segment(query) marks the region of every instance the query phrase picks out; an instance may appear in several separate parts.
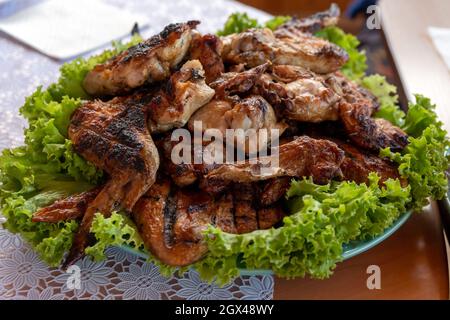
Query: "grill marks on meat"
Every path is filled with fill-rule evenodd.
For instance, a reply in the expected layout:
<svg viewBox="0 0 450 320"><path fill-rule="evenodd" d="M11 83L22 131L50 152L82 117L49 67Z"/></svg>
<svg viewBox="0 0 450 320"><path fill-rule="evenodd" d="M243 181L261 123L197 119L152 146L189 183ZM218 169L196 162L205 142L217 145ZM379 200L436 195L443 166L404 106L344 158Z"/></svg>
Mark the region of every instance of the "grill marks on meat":
<svg viewBox="0 0 450 320"><path fill-rule="evenodd" d="M137 203L133 210L132 215L147 249L156 257L164 263L173 266L184 266L192 264L202 258L207 253L207 246L204 241L202 232L210 225L214 224L225 232L234 233L241 233L254 231L260 227L269 228L281 220L284 215L279 207L272 207L255 209L253 191L250 185L236 185L233 192L228 192L215 199L208 195L192 189L190 190L179 189L171 185L169 180L161 177Z"/></svg>
<svg viewBox="0 0 450 320"><path fill-rule="evenodd" d="M165 212L171 211L175 217L178 204L176 200L170 200L171 194L171 186L168 180L162 181L157 181L150 189L145 196L140 199L134 208L132 215L141 236L148 250L163 263L173 266L186 266L202 258L207 251L207 245L202 241L178 241L167 239L173 237L173 230L166 231L166 225L165 218L169 215ZM206 210L201 212L196 213L200 215L206 215L210 214ZM173 210L175 203L177 208ZM166 209L169 205L172 208Z"/></svg>
<svg viewBox="0 0 450 320"><path fill-rule="evenodd" d="M241 33L230 35L222 38L224 45L222 56L224 61L231 64L238 64L242 63L249 67L255 67L263 64L268 60L274 64L302 66L318 73L330 73L338 70L348 59L347 53L339 47L325 40L306 34L299 33L295 35L291 33L281 32L275 34L269 29L265 28L263 29L250 29Z"/></svg>
<svg viewBox="0 0 450 320"><path fill-rule="evenodd" d="M273 166L272 158L268 157L263 157L247 161L243 164L225 164L213 170L206 175L207 180L208 178L226 180L237 182L249 182L266 180L277 177L306 177L311 176L318 183L326 183L333 178L340 175L340 166L344 157L343 151L338 148L336 144L327 140L319 140L310 138L306 136L302 136L288 143L282 145L278 148L279 158L278 166Z"/></svg>
<svg viewBox="0 0 450 320"><path fill-rule="evenodd" d="M268 29L254 29L222 38L211 35L201 35L195 31L197 21L169 25L161 33L94 68L85 78L84 85L87 92L95 96L120 95L134 90L133 95L117 97L107 102L96 100L88 102L74 112L69 129L69 136L76 152L108 173L108 180L103 186L59 201L38 211L32 221L53 222L83 218L64 266L81 257L86 246L94 214L99 212L107 216L118 207L130 212L148 249L165 264L176 266L189 265L203 257L207 251L202 232L211 224L228 233L239 234L272 227L281 221L285 214L280 202L290 185L291 178L309 176L322 185L334 178L367 183L369 173L375 171L380 175L382 185L388 178L400 178L395 164L369 153L387 147L398 150L407 146L407 135L385 120L371 118L378 107L375 97L343 76L338 70L349 58L340 47L312 35L319 29L336 23L339 10L334 4L329 10L303 19L293 18L273 32ZM281 139L287 142L278 147L279 161L275 167L271 157L254 158L246 141L245 148L248 158L243 164L173 164L171 154L176 143L167 138L158 139L158 146L163 162L158 180L154 184L160 160L150 132L159 133L186 126L193 132L195 121L202 121L202 129L218 129L222 134L228 129L256 130L279 129L281 135L288 126L291 131ZM307 136L293 137L304 131L305 123L298 127L295 121L318 123L331 120L344 126L346 136L365 151L336 138L311 138ZM265 140L258 150L269 146L271 140Z"/></svg>
<svg viewBox="0 0 450 320"><path fill-rule="evenodd" d="M146 125L146 114L145 109L148 103L149 97L146 92L139 92L127 97L115 98L107 103L97 100L88 102L76 110L73 114L69 128L69 136L76 152L109 174L109 179L98 194L87 207L65 264L66 266L72 263L82 256L87 243L88 236L94 215L99 211L107 217L115 207L120 206L130 212L137 200L145 193L155 180L156 173L159 166L159 156Z"/></svg>
<svg viewBox="0 0 450 320"><path fill-rule="evenodd" d="M370 116L378 109L378 104L370 93L358 86L354 83L343 78L341 79L344 96L339 105L339 110L340 118L349 137L352 141L363 148L375 151L388 147L395 151L399 151L405 148L408 143L408 137L406 133L386 120L382 119L375 119Z"/></svg>
<svg viewBox="0 0 450 320"><path fill-rule="evenodd" d="M350 181L354 181L358 183L369 183L368 177L371 172L376 172L380 178L379 182L382 186L387 179L400 179L404 187L408 183L401 178L396 165L388 160L358 149L350 144L336 139L332 140L337 143L340 148L344 150L345 156L343 163L341 165L343 180Z"/></svg>
<svg viewBox="0 0 450 320"><path fill-rule="evenodd" d="M139 43L113 58L104 64L97 65L94 69L87 74L83 84L86 91L93 96L114 95L127 92L142 85L147 82L161 81L169 77L171 70L177 66L185 56L191 43L192 37L192 30L200 23L197 21L190 21L185 23L170 24L160 33L143 42Z"/></svg>
<svg viewBox="0 0 450 320"><path fill-rule="evenodd" d="M339 117L337 102L342 98L336 93L335 89L326 82L322 77L318 77L308 70L301 67L284 65L274 66L270 74L265 74L258 80L257 91L261 94L273 105L277 108L278 112L287 118L294 120L308 122L320 122L330 120L336 121Z"/></svg>
<svg viewBox="0 0 450 320"><path fill-rule="evenodd" d="M160 132L167 131L174 128L184 126L190 118L193 113L211 100L215 92L205 83L204 72L202 65L198 60L190 60L183 65L180 70L172 75L165 87L158 91L151 101L149 109L150 117L150 128L152 132Z"/></svg>
<svg viewBox="0 0 450 320"><path fill-rule="evenodd" d="M201 36L200 34L194 34L194 35L190 49L190 60L199 60L203 67L205 71L206 84L208 84L212 82L218 78L224 71L224 65L221 56L222 48L222 44L221 40L217 36L210 34L205 35Z"/></svg>

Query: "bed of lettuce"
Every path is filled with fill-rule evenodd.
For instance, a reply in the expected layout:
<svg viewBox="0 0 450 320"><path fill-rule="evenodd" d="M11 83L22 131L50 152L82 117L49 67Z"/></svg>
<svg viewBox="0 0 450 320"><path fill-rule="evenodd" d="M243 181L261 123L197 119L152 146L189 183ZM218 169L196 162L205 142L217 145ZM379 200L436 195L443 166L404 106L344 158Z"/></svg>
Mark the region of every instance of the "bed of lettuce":
<svg viewBox="0 0 450 320"><path fill-rule="evenodd" d="M384 118L401 127L409 134L409 146L399 154L386 149L380 153L398 163L401 175L408 179L409 185L403 188L398 180L389 180L380 188L377 174L371 174L369 185L350 182L334 182L320 187L307 178L293 181L287 195L287 205L292 214L285 218L281 227L239 235L228 234L211 226L204 235L210 250L205 258L194 265L203 279L225 283L239 275L239 268L243 266L249 269L270 269L280 276L289 277L308 276L321 279L330 276L337 263L342 260L343 244L353 240L366 239L380 234L402 214L409 210L420 210L431 199L442 199L446 194L448 184L445 172L449 164L444 152L449 146L445 131L434 111L435 106L425 97L417 95L415 101L410 103L407 115L399 109L395 87L389 84L383 76L377 75L366 76L366 55L358 50L359 41L353 36L336 27L327 27L316 34L344 48L349 53L349 59L342 72L374 93L380 99L381 107L376 116ZM102 172L73 152L67 131L71 114L88 96L81 84L86 73L95 66L141 40L137 35L127 44L115 43L112 49L87 59L79 58L62 66L60 78L46 89L38 88L26 101L20 111L30 124L25 130L25 145L18 148L3 150L0 160L0 202L3 214L7 219L4 226L12 232L21 234L48 264L58 266L71 244L78 222L70 221L52 224L30 222L34 211L62 197L86 190L101 182L104 177ZM109 219L97 214L91 230L97 240L96 244L86 249L86 253L98 260L103 259L105 249L112 245L125 245L146 252L132 220L120 213L113 213ZM225 35L254 27L266 27L274 29L289 17L276 17L262 25L245 14L237 13L231 16L219 34ZM176 270L154 261L166 275Z"/></svg>

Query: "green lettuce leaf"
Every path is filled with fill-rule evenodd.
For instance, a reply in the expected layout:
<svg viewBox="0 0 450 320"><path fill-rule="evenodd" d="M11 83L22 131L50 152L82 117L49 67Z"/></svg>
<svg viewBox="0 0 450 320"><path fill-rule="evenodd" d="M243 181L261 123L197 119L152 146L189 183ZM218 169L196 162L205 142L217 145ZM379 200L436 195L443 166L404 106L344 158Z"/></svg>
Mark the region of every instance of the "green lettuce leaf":
<svg viewBox="0 0 450 320"><path fill-rule="evenodd" d="M289 16L276 16L271 19L265 22L264 27L274 30L278 28L278 27L286 22L292 18Z"/></svg>
<svg viewBox="0 0 450 320"><path fill-rule="evenodd" d="M288 204L292 215L284 218L283 227L255 231L251 233L239 235L228 234L212 226L207 232L207 240L210 252L207 257L195 265L203 278L217 281L222 284L228 282L239 273L238 260L248 269L272 269L277 275L289 278L308 275L315 278L324 278L329 276L342 255L342 245L352 240L368 238L381 232L395 221L406 209L406 205L409 200L409 187L402 188L398 180L389 180L382 189L378 184L379 179L376 174L371 174L369 186L363 184L359 185L353 182L333 183L324 186L316 185L309 179L293 181L287 195L289 199Z"/></svg>
<svg viewBox="0 0 450 320"><path fill-rule="evenodd" d="M400 109L398 105L398 101L397 88L393 85L389 84L384 76L376 74L364 77L361 81L361 85L367 89L374 94L377 98L380 104L380 108L374 117L383 118L400 127L402 127L404 124L405 113Z"/></svg>
<svg viewBox="0 0 450 320"><path fill-rule="evenodd" d="M93 246L86 248L85 253L91 256L97 261L103 260L106 258L104 253L106 248L110 246L120 246L125 245L135 250L144 252L144 244L134 224L129 217L121 213L113 212L110 217L106 218L101 214L97 213L94 218L91 230L94 234L97 241Z"/></svg>
<svg viewBox="0 0 450 320"><path fill-rule="evenodd" d="M253 28L259 28L261 27L257 20L249 17L247 13L236 12L230 15L224 25L223 29L218 31L217 34L220 36L225 36L230 34L242 32L248 29Z"/></svg>
<svg viewBox="0 0 450 320"><path fill-rule="evenodd" d="M406 133L410 134L409 144L402 153L393 153L388 149L382 150L381 155L388 157L399 164L399 171L401 175L407 177L411 188L412 199L411 208L419 210L428 203L428 198L441 199L446 195L448 187L448 182L445 172L449 165L449 161L445 153L450 144L447 136L447 132L443 129L443 125L434 111L435 107L428 98L421 95L416 95L416 103L410 103L403 127Z"/></svg>

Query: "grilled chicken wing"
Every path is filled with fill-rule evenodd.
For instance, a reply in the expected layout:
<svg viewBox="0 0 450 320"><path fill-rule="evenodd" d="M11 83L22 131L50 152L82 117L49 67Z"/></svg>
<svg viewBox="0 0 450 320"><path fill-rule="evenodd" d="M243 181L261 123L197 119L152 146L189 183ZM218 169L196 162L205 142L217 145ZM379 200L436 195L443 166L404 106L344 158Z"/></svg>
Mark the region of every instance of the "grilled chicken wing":
<svg viewBox="0 0 450 320"><path fill-rule="evenodd" d="M298 177L311 176L317 183L325 183L334 177L340 174L340 166L344 157L343 151L337 147L335 143L325 140L317 140L304 136L298 138L291 142L282 145L278 148L279 152L279 161L278 166L272 166L270 157L263 157L256 159L256 163L252 163L248 160L243 164L225 164L213 170L206 175L206 179L215 179L228 180L238 182L248 182L265 180L277 177Z"/></svg>
<svg viewBox="0 0 450 320"><path fill-rule="evenodd" d="M161 81L169 77L171 69L175 68L182 60L188 51L192 37L192 30L200 23L197 21L191 21L184 23L170 24L160 33L143 42L132 47L110 60L104 64L97 65L94 69L87 74L83 84L86 91L93 96L113 95L130 91L130 89L136 88L147 82Z"/></svg>
<svg viewBox="0 0 450 320"><path fill-rule="evenodd" d="M53 223L75 219L82 218L88 206L96 197L100 191L102 187L98 187L93 189L79 194L75 194L57 201L50 205L46 207L42 208L33 214L32 221L35 222L40 222Z"/></svg>
<svg viewBox="0 0 450 320"><path fill-rule="evenodd" d="M221 40L217 36L209 34L201 36L200 34L195 34L190 48L190 60L199 60L203 67L205 71L206 84L208 84L217 79L224 71L224 65L221 56L222 48L222 44Z"/></svg>
<svg viewBox="0 0 450 320"><path fill-rule="evenodd" d="M152 98L149 109L150 117L150 130L153 132L161 132L185 125L193 113L211 100L215 93L205 82L203 67L198 60L190 60L183 65L180 70L172 75L166 85Z"/></svg>
<svg viewBox="0 0 450 320"><path fill-rule="evenodd" d="M243 63L249 67L253 67L264 64L268 60L274 64L302 66L307 68L315 72L324 74L333 72L339 69L348 59L347 53L339 47L323 39L307 34L300 34L296 35L281 33L276 35L269 29L250 29L241 33L229 35L223 38L224 47L222 55L224 61L229 63L236 64Z"/></svg>
<svg viewBox="0 0 450 320"><path fill-rule="evenodd" d="M108 173L110 177L105 185L95 198L87 207L78 231L75 236L71 250L65 263L66 267L81 257L87 244L88 236L94 215L98 212L108 216L115 206L119 205L126 210L130 212L138 199L145 193L155 180L156 172L159 166L159 155L147 128L145 111L149 98L146 93L139 92L131 96L116 98L108 102L104 102L97 100L88 102L76 110L73 114L69 128L69 136L76 152Z"/></svg>
<svg viewBox="0 0 450 320"><path fill-rule="evenodd" d="M269 101L277 110L281 114L289 119L308 122L320 122L330 120L337 120L339 117L338 106L337 102L342 98L336 91L336 86L330 85L331 80L325 81L324 79L301 67L284 65L277 65L272 68L272 72L265 74L258 80L257 87L257 91Z"/></svg>

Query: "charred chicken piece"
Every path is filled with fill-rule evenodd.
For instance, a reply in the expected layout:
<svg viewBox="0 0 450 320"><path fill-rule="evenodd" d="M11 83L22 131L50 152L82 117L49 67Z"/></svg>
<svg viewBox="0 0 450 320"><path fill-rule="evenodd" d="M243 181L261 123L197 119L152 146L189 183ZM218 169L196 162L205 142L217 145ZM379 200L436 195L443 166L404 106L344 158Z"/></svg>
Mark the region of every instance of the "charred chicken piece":
<svg viewBox="0 0 450 320"><path fill-rule="evenodd" d="M116 98L108 102L104 102L97 100L87 102L76 110L72 116L69 128L69 136L73 144L74 150L83 157L108 173L109 179L98 194L87 207L78 230L74 238L72 247L64 265L68 266L82 256L88 240L88 236L95 213L99 212L108 216L117 205L130 212L136 202L148 189L154 182L159 163L159 155L148 130L146 123L146 108L149 99L147 93L139 92L127 97Z"/></svg>
<svg viewBox="0 0 450 320"><path fill-rule="evenodd" d="M266 207L256 208L254 202L254 192L252 186L248 184L236 184L231 192L227 192L215 199L202 192L193 189L189 190L179 189L170 184L170 181L164 178L160 178L137 203L133 210L132 216L147 249L156 257L164 263L173 266L184 266L189 265L201 259L207 253L207 246L204 240L203 232L209 225L213 224L225 232L236 234L249 232L262 228L267 229L280 222L284 215L283 210L277 205Z"/></svg>
<svg viewBox="0 0 450 320"><path fill-rule="evenodd" d="M257 211L254 206L255 200L255 185L248 183L239 183L233 185L233 189L232 192L234 200L234 212L235 216L236 232L239 234L248 233L258 229L258 222Z"/></svg>
<svg viewBox="0 0 450 320"><path fill-rule="evenodd" d="M286 33L294 35L294 36L300 33L308 33L312 34L326 27L336 25L338 22L340 14L340 9L336 4L332 4L328 10L321 12L316 13L312 15L301 19L294 17L285 23L278 27L275 33L277 34Z"/></svg>
<svg viewBox="0 0 450 320"><path fill-rule="evenodd" d="M408 137L406 133L386 120L382 119L375 119L370 116L378 109L378 104L373 96L367 91L358 86L354 83L342 77L341 80L344 97L339 104L339 110L340 118L349 137L352 141L361 147L375 151L388 147L395 151L399 151L408 145Z"/></svg>
<svg viewBox="0 0 450 320"><path fill-rule="evenodd" d="M93 70L89 72L84 80L83 86L90 95L97 96L114 95L128 92L132 89L141 86L147 82L154 82L163 80L169 77L171 70L177 66L183 59L187 53L192 40L192 31L200 23L197 21L189 21L186 23L169 24L162 32L155 36L130 48L103 64L97 65Z"/></svg>
<svg viewBox="0 0 450 320"><path fill-rule="evenodd" d="M324 74L337 71L348 60L348 56L346 52L338 46L327 41L309 34L292 34L280 33L276 35L269 29L266 28L262 29L250 29L240 33L227 36L222 39L224 46L222 56L225 63L238 64L242 63L249 67L255 67L263 64L268 60L277 65L290 65L301 66L309 69L314 72Z"/></svg>
<svg viewBox="0 0 450 320"><path fill-rule="evenodd" d="M257 91L269 101L277 110L281 114L286 118L298 121L311 122L320 122L330 120L336 121L339 117L338 102L341 98L334 86L329 85L332 80L325 81L324 79L301 67L284 65L277 65L272 68L272 72L265 74L258 80Z"/></svg>
<svg viewBox="0 0 450 320"><path fill-rule="evenodd" d="M237 149L247 154L255 156L260 151L268 148L271 141L271 130L276 130L278 133L278 137L282 135L287 126L284 122L279 122L272 107L263 97L257 95L253 95L239 101L231 110L227 111L224 115L225 120L228 124L228 128L236 130L238 129L242 129L245 145L239 144L237 142L237 137L234 144ZM257 141L257 145L252 145L249 141ZM265 131L265 136L261 131ZM230 143L228 140L226 143Z"/></svg>
<svg viewBox="0 0 450 320"><path fill-rule="evenodd" d="M206 84L208 84L212 82L218 78L224 71L224 65L221 56L222 48L222 44L221 40L217 36L210 34L205 35L201 36L200 34L194 34L190 49L190 60L199 60L203 67L205 71Z"/></svg>
<svg viewBox="0 0 450 320"><path fill-rule="evenodd" d="M339 147L344 150L345 154L344 160L341 165L341 169L343 177L343 180L350 181L354 181L358 183L369 183L368 177L371 172L376 172L380 178L379 184L383 185L385 181L391 178L394 179L400 179L403 186L407 186L407 181L401 178L396 165L389 160L381 158L366 151L361 150L344 141L336 139L332 139L333 142L336 142Z"/></svg>
<svg viewBox="0 0 450 320"><path fill-rule="evenodd" d="M210 85L215 90L216 94L216 99L225 99L233 95L247 92L254 86L257 81L270 66L270 63L266 63L263 64L251 69L245 71L237 72L229 72L225 73Z"/></svg>
<svg viewBox="0 0 450 320"><path fill-rule="evenodd" d="M151 101L149 109L150 117L150 130L153 132L163 132L177 127L181 127L185 125L193 113L211 100L215 92L205 83L204 72L202 65L198 60L190 60L183 65L180 70L172 75L166 85L155 95Z"/></svg>
<svg viewBox="0 0 450 320"><path fill-rule="evenodd" d="M141 236L147 249L156 257L165 264L173 266L185 266L193 263L202 258L207 251L207 245L201 240L200 230L207 225L202 223L208 220L210 207L208 206L204 209L197 206L195 211L192 215L192 219L197 219L198 224L195 226L189 225L190 240L186 241L186 235L179 234L180 239L175 239L173 230L179 210L183 210L184 219L189 220L190 214L188 213L191 201L187 196L178 201L177 193L171 190L171 186L169 180L162 180L155 183L150 189L145 196L140 199L134 208L132 215Z"/></svg>
<svg viewBox="0 0 450 320"><path fill-rule="evenodd" d="M298 177L311 176L318 183L325 183L335 177L340 175L340 166L344 157L344 153L335 143L325 140L318 140L310 138L306 136L302 136L288 143L281 145L278 149L278 165L274 167L274 156L262 157L248 161L243 164L225 164L207 174L206 178L226 180L237 182L248 182L266 180L277 177Z"/></svg>
<svg viewBox="0 0 450 320"><path fill-rule="evenodd" d="M265 207L270 206L277 202L284 197L286 193L290 186L291 178L287 177L283 177L281 178L277 178L266 181L263 181L260 194L259 200L259 204Z"/></svg>
<svg viewBox="0 0 450 320"><path fill-rule="evenodd" d="M75 219L82 218L90 202L92 202L101 190L101 187L98 187L91 190L76 194L70 196L56 201L52 204L46 207L42 208L33 214L32 221L35 222L40 222L53 223Z"/></svg>
<svg viewBox="0 0 450 320"><path fill-rule="evenodd" d="M216 202L214 222L217 227L223 231L228 233L237 234L237 232L234 214L235 213L234 200L233 195L229 192L228 192L221 195Z"/></svg>

